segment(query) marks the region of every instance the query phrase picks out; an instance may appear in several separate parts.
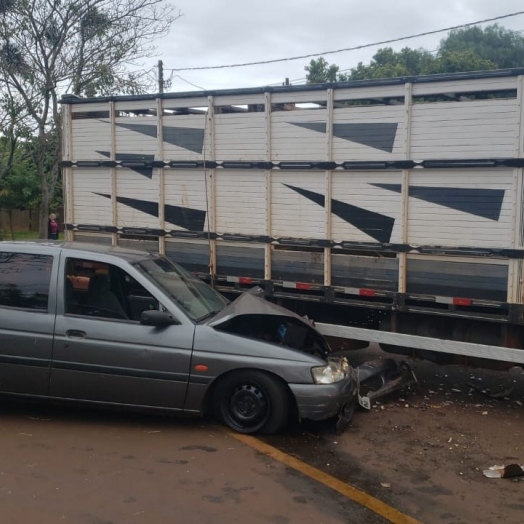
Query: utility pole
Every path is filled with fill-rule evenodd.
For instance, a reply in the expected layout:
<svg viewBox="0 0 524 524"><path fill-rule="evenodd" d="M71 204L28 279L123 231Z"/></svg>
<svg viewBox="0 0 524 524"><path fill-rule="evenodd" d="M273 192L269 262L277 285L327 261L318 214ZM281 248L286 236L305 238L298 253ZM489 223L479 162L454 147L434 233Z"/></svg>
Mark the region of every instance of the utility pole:
<svg viewBox="0 0 524 524"><path fill-rule="evenodd" d="M164 91L164 85L163 68L163 64L162 60L158 60L158 87L159 93L163 93Z"/></svg>

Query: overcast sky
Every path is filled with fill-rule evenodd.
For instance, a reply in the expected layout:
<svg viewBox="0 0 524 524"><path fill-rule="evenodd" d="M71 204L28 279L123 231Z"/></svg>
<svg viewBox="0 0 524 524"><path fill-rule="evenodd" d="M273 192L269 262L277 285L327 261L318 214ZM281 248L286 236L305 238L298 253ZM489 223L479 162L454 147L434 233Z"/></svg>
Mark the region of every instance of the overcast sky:
<svg viewBox="0 0 524 524"><path fill-rule="evenodd" d="M494 17L524 10L523 0L439 0L435 2L424 0L170 0L184 15L174 23L170 35L157 42L159 55L144 65L153 66L159 58L163 60L166 80L172 76L170 69L222 65L276 59L346 48L420 33ZM225 69L196 71L174 71L170 91L196 91L190 83L206 89L214 89L272 85L283 83L286 77L293 83L303 83L306 75L304 68L311 59L301 59L281 63ZM360 60L367 64L379 46L363 50L343 52L324 56L329 63L336 63L343 70L356 66ZM417 38L389 45L397 50L406 47L434 50L445 33ZM500 25L513 30L524 30L524 14L499 21Z"/></svg>

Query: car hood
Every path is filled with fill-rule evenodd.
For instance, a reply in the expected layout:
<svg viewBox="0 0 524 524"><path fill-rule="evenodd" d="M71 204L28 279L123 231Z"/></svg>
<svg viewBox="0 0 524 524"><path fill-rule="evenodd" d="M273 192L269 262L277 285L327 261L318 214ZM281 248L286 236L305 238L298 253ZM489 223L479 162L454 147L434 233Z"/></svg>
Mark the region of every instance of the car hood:
<svg viewBox="0 0 524 524"><path fill-rule="evenodd" d="M217 314L205 322L204 324L214 327L224 323L235 317L242 315L263 315L286 316L294 318L299 320L310 327L314 326L303 318L289 310L265 300L257 295L257 290L250 292L246 292L242 294Z"/></svg>

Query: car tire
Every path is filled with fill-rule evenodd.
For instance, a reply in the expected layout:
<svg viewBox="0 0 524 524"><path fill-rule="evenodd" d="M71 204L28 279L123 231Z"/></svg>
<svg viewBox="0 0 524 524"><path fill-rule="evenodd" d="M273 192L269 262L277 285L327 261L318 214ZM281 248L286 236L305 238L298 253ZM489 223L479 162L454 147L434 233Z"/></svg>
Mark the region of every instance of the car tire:
<svg viewBox="0 0 524 524"><path fill-rule="evenodd" d="M280 380L260 371L250 371L239 372L226 376L218 383L214 396L214 411L221 421L237 432L248 434L258 432L268 434L276 433L282 431L288 423L290 414L290 407L289 394L286 387Z"/></svg>

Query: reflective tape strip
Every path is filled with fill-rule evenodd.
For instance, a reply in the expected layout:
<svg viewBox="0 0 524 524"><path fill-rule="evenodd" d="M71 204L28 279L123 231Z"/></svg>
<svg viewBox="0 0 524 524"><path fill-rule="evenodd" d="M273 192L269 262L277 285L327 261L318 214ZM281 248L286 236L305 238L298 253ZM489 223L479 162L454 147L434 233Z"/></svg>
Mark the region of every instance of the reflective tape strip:
<svg viewBox="0 0 524 524"><path fill-rule="evenodd" d="M240 276L241 277L233 276L227 276L226 279L227 282L240 284L247 285L253 284L254 280L250 277L246 277Z"/></svg>

